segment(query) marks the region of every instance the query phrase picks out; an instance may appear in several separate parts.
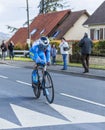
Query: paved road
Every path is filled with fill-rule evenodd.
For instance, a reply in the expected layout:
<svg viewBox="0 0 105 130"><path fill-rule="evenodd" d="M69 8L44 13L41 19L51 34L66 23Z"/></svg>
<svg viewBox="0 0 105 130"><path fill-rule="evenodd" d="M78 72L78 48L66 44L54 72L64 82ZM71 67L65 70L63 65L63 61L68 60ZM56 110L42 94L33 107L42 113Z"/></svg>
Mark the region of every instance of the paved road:
<svg viewBox="0 0 105 130"><path fill-rule="evenodd" d="M90 69L90 72L85 74L81 73L83 72L83 68L81 67L73 67L69 66L68 69L69 70L61 70L62 66L57 65L53 66L55 65L52 65L47 68L51 71L62 73L76 75L84 77L97 78L98 79L105 80L105 70L99 69ZM1 64L7 64L15 66L19 66L28 68L32 68L34 64L34 62L28 62L16 61L12 61L6 60L8 61L0 61Z"/></svg>
<svg viewBox="0 0 105 130"><path fill-rule="evenodd" d="M45 98L44 98L42 94L39 100L35 100L33 92L31 88L31 77L30 77L32 69L28 69L26 68L13 66L4 64L0 64L0 119L0 129L13 130L17 129L18 130L47 130L45 129L54 130L104 130L105 126L105 96L104 98L105 90L105 86L104 88L105 81L81 77L50 72L54 82L55 92L55 98L54 103L50 105L47 103Z"/></svg>

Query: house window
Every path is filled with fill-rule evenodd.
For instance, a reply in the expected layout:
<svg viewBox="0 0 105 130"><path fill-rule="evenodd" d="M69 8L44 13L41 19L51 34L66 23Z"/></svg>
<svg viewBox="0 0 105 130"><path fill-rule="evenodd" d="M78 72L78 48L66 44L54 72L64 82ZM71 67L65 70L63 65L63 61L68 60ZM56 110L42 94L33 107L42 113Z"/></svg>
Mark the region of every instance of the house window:
<svg viewBox="0 0 105 130"><path fill-rule="evenodd" d="M95 38L94 39L95 29L90 29L90 37L93 41Z"/></svg>
<svg viewBox="0 0 105 130"><path fill-rule="evenodd" d="M36 28L32 30L30 34L30 35L34 35L36 33L37 29Z"/></svg>
<svg viewBox="0 0 105 130"><path fill-rule="evenodd" d="M105 27L104 29L104 41L105 39Z"/></svg>
<svg viewBox="0 0 105 130"><path fill-rule="evenodd" d="M96 40L99 40L100 36L100 31L98 30L96 30Z"/></svg>
<svg viewBox="0 0 105 130"><path fill-rule="evenodd" d="M45 31L45 29L43 29L40 33L40 35L44 33Z"/></svg>
<svg viewBox="0 0 105 130"><path fill-rule="evenodd" d="M97 28L94 32L94 40L99 40L100 38L100 30L97 30Z"/></svg>
<svg viewBox="0 0 105 130"><path fill-rule="evenodd" d="M100 28L100 40L103 40L103 28Z"/></svg>
<svg viewBox="0 0 105 130"><path fill-rule="evenodd" d="M101 40L105 39L105 27L104 29L102 28L98 29L90 29L90 38L93 40Z"/></svg>
<svg viewBox="0 0 105 130"><path fill-rule="evenodd" d="M59 29L57 32L56 30L52 36L53 37L58 37L56 36L60 33Z"/></svg>

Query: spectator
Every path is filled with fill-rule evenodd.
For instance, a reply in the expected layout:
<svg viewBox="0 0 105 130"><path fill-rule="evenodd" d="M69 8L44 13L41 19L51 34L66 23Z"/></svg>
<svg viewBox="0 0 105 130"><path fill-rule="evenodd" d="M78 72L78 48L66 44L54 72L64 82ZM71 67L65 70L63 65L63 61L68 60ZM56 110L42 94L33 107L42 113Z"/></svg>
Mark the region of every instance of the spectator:
<svg viewBox="0 0 105 130"><path fill-rule="evenodd" d="M53 66L55 63L56 65L56 60L57 50L55 44L53 44L51 48L51 58Z"/></svg>
<svg viewBox="0 0 105 130"><path fill-rule="evenodd" d="M85 33L83 38L81 39L79 43L79 47L81 48L81 59L84 70L83 74L84 73L88 73L89 71L89 59L93 45L92 41L89 37L88 39L88 35L89 34Z"/></svg>
<svg viewBox="0 0 105 130"><path fill-rule="evenodd" d="M8 45L9 54L10 60L13 60L14 56L14 51L13 53L14 47L14 43L11 41Z"/></svg>
<svg viewBox="0 0 105 130"><path fill-rule="evenodd" d="M60 70L67 70L67 66L68 58L68 54L69 46L66 40L64 39L66 38L62 38L61 41L60 46L59 44L61 55L62 53L63 63L63 68Z"/></svg>
<svg viewBox="0 0 105 130"><path fill-rule="evenodd" d="M1 59L4 60L5 60L7 49L6 45L3 39L1 46L2 54L2 55Z"/></svg>

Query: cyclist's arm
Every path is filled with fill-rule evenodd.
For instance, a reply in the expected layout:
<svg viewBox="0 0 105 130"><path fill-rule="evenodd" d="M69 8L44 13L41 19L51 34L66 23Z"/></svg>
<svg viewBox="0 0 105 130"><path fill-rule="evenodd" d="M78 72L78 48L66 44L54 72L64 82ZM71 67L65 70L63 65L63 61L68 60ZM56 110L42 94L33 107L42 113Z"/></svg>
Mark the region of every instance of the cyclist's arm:
<svg viewBox="0 0 105 130"><path fill-rule="evenodd" d="M36 60L38 57L37 50L36 52L37 48L36 46L32 46L32 47L29 52L30 56L30 58L35 61L36 61Z"/></svg>
<svg viewBox="0 0 105 130"><path fill-rule="evenodd" d="M36 62L41 59L40 58L38 55L38 47L36 46L32 46L32 48L30 50L29 55L30 53L30 58L34 61Z"/></svg>

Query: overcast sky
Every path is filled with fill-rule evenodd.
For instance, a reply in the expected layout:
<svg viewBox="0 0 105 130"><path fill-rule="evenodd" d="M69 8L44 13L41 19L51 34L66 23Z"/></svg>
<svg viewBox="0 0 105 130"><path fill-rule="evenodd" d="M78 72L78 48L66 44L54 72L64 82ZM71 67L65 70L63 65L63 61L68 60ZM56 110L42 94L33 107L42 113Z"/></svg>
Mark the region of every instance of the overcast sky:
<svg viewBox="0 0 105 130"><path fill-rule="evenodd" d="M9 33L10 31L8 30L6 25L12 26L18 28L22 27L23 25L27 20L26 4L26 0L0 0L0 32ZM104 0L66 0L68 1L68 5L70 5L70 10L71 8L73 12L74 11L86 9L89 14L91 14L101 5ZM40 0L27 0L29 1L29 5L30 19L33 19L36 15L37 17L38 12L38 8L37 7L39 3Z"/></svg>

